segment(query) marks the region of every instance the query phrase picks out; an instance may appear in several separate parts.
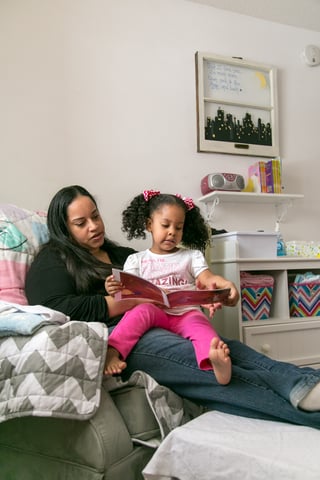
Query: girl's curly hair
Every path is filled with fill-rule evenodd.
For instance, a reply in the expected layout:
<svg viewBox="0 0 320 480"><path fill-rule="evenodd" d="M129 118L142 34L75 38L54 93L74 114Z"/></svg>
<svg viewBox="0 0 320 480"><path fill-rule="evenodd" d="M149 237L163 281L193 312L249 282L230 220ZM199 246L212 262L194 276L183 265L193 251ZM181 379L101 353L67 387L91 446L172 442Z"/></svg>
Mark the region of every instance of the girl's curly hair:
<svg viewBox="0 0 320 480"><path fill-rule="evenodd" d="M177 205L184 209L185 215L185 220L183 228L182 244L187 248L204 251L208 244L210 239L208 226L207 226L199 208L195 205L189 210L183 199L175 195L169 194L158 194L146 201L143 194L139 194L131 201L129 205L122 213L122 231L126 233L129 240L141 238L146 239L146 230L147 220L152 217L154 212L164 205Z"/></svg>

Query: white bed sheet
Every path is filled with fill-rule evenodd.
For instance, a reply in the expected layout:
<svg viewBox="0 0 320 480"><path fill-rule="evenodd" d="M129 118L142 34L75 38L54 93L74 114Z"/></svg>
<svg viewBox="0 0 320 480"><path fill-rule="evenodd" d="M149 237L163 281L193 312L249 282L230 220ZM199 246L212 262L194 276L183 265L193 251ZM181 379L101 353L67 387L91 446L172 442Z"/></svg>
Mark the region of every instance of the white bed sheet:
<svg viewBox="0 0 320 480"><path fill-rule="evenodd" d="M145 480L166 480L170 479L187 480L314 480L320 480L320 431L315 429L276 422L245 418L214 411L206 413L186 424L173 430L162 443L143 471Z"/></svg>

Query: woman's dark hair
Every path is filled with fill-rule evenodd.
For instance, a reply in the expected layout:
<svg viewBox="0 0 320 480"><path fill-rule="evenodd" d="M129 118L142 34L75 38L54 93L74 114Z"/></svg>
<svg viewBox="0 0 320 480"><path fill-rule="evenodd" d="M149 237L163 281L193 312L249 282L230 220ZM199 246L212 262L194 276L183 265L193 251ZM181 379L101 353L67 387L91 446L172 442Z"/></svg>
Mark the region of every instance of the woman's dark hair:
<svg viewBox="0 0 320 480"><path fill-rule="evenodd" d="M185 213L185 220L183 229L182 244L188 248L204 251L209 242L209 230L201 213L199 208L195 205L190 210L183 199L178 196L170 194L156 194L146 202L144 194L139 194L134 198L126 209L122 213L122 230L126 233L129 240L136 238L146 238L146 229L147 221L155 211L164 205L177 205L184 209Z"/></svg>
<svg viewBox="0 0 320 480"><path fill-rule="evenodd" d="M78 293L85 293L99 281L111 273L110 266L101 262L92 255L88 250L76 243L70 234L67 223L68 219L67 211L69 206L77 197L84 196L89 197L97 208L96 199L84 188L78 185L71 185L63 188L56 193L50 203L47 214L47 222L49 234L49 241L46 245L58 252L66 264L67 270L74 279ZM105 238L105 247L113 246L116 244Z"/></svg>
<svg viewBox="0 0 320 480"><path fill-rule="evenodd" d="M97 204L93 196L84 188L77 185L64 187L55 194L50 203L47 215L47 224L51 241L55 241L59 244L64 244L70 246L71 239L67 223L68 219L67 210L69 206L77 197L84 196L89 197L97 208Z"/></svg>

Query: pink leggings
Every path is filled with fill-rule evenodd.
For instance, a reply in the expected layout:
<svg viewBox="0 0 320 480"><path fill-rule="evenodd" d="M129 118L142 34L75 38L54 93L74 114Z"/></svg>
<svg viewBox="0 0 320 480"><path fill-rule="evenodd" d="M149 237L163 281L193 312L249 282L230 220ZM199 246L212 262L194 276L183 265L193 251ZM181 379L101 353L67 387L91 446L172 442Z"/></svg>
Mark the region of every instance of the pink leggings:
<svg viewBox="0 0 320 480"><path fill-rule="evenodd" d="M198 365L201 369L206 370L212 369L212 365L208 358L210 343L213 337L219 338L218 334L213 328L204 313L196 309L185 313L181 315L172 315L167 313L155 305L150 303L145 303L137 306L127 312L113 330L109 337L108 344L116 349L120 354L123 359L126 359L132 349L144 333L152 328L162 328L170 331L190 340L193 344Z"/></svg>

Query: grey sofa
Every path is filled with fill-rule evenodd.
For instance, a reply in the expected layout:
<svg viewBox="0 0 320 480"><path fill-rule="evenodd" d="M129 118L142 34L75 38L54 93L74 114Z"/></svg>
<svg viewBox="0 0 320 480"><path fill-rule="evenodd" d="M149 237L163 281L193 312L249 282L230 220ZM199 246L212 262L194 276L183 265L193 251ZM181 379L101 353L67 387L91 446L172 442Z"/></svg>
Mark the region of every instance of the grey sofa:
<svg viewBox="0 0 320 480"><path fill-rule="evenodd" d="M149 405L145 389L137 386L123 387L110 393L103 383L98 411L88 420L79 420L34 416L16 417L0 423L0 480L138 480L143 478L141 471L154 453L154 448L132 441L132 437L145 442L155 437L160 437L159 425ZM45 213L29 211L9 204L1 204L0 209L0 300L21 304L25 303L24 286L25 275L37 249L47 238L46 218ZM0 401L6 373L0 367ZM197 407L191 415L188 407L188 415L184 417L185 422L198 414Z"/></svg>
<svg viewBox="0 0 320 480"><path fill-rule="evenodd" d="M159 427L147 401L144 389L139 387L131 387L117 390L111 394L102 388L100 407L96 414L89 420L84 421L37 417L23 417L10 420L0 424L0 480L137 480L143 478L141 471L154 453L154 448L132 443L131 436L147 441L159 433Z"/></svg>

